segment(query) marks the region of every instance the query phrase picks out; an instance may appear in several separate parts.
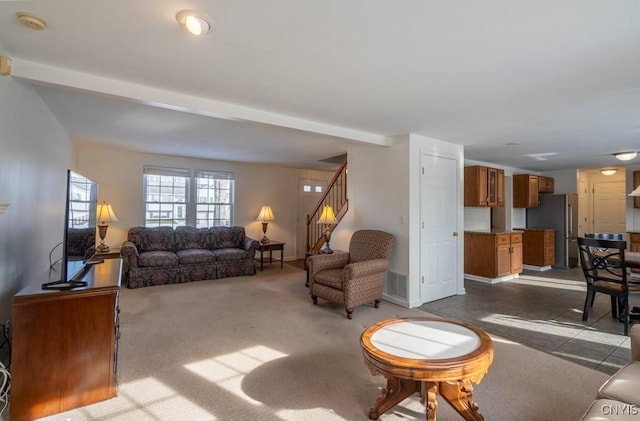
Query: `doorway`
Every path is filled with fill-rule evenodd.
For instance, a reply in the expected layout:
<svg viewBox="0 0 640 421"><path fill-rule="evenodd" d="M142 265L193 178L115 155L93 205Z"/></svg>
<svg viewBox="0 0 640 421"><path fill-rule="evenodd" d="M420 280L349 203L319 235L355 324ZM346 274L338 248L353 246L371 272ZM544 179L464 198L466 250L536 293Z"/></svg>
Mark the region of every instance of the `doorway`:
<svg viewBox="0 0 640 421"><path fill-rule="evenodd" d="M614 181L610 182L593 182L593 204L592 208L593 222L593 232L606 233L626 233L626 206L625 181Z"/></svg>

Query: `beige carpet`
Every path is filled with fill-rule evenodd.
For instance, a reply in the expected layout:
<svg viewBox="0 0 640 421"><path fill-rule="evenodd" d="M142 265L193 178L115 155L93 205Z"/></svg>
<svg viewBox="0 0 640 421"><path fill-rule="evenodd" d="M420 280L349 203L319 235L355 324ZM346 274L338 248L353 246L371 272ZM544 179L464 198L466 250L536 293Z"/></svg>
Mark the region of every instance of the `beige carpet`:
<svg viewBox="0 0 640 421"><path fill-rule="evenodd" d="M256 276L127 290L123 288L121 296L121 333L118 374L118 398L45 418L49 420L249 420L366 420L369 408L379 394L385 379L371 374L364 365L358 338L365 327L384 319L399 316L426 316L423 311L406 309L384 301L378 310L369 305L356 308L353 321L346 319L343 309L321 300L318 306L313 305L304 285L305 273L287 264L283 271L274 265ZM578 419L606 378L604 374L520 345L494 337L495 357L489 372L475 388L474 396L486 420L524 420L565 421ZM416 394L382 416L381 420L425 419L424 410ZM439 400L438 421L460 419L445 401Z"/></svg>

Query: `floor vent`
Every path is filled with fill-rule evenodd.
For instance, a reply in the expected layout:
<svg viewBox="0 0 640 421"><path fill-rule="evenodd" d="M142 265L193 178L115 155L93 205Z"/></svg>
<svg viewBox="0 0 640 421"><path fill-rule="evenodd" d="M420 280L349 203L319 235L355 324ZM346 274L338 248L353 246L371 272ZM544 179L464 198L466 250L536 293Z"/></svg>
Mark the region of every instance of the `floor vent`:
<svg viewBox="0 0 640 421"><path fill-rule="evenodd" d="M392 271L387 271L387 275L385 283L385 294L396 297L406 300L408 299L408 295L407 276L402 274L397 273Z"/></svg>

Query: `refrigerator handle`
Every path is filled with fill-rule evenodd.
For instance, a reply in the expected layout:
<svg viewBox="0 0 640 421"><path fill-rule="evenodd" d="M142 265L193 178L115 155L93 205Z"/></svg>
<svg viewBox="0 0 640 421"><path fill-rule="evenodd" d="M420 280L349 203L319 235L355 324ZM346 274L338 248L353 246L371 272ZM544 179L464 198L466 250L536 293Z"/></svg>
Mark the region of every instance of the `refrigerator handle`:
<svg viewBox="0 0 640 421"><path fill-rule="evenodd" d="M573 230L573 217L572 206L569 202L568 207L568 214L569 218L568 225L568 231L569 237L572 237L574 235Z"/></svg>

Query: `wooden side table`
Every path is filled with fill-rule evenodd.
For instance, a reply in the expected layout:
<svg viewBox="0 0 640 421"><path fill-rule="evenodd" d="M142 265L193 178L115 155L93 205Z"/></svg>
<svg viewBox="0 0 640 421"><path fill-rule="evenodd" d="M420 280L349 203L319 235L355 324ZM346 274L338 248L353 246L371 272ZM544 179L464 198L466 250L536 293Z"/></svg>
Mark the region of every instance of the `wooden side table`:
<svg viewBox="0 0 640 421"><path fill-rule="evenodd" d="M108 251L102 252L98 251L96 252L95 257L96 258L107 259L120 258L121 256L121 249L119 248L112 248Z"/></svg>
<svg viewBox="0 0 640 421"><path fill-rule="evenodd" d="M261 252L260 253L260 258L255 260L260 261L260 270L263 271L264 265L265 262L273 265L273 251L280 251L280 262L281 270L283 267L284 247L285 243L275 241L271 241L268 243L260 243L257 251ZM266 259L264 256L264 251L269 251L269 255Z"/></svg>

